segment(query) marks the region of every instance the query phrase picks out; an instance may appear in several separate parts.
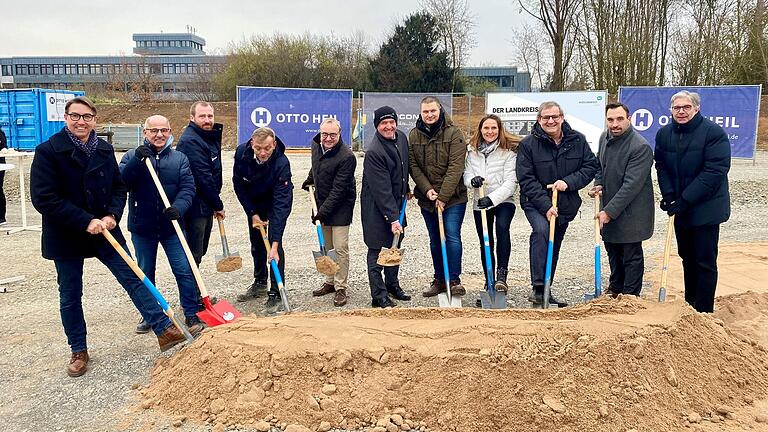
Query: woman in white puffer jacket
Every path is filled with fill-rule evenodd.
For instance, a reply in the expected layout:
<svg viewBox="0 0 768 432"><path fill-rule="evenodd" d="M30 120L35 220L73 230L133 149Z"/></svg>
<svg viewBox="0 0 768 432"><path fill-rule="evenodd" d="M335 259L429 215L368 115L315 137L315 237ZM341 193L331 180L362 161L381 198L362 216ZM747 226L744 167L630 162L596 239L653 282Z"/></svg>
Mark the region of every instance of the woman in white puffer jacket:
<svg viewBox="0 0 768 432"><path fill-rule="evenodd" d="M481 119L476 132L471 139L468 148L463 178L467 188L474 188L473 213L475 225L480 242L480 250L484 273L487 279L483 239L482 223L480 210L485 209L488 223L491 252L492 268L496 268L495 289L506 293L508 289L506 281L511 248L510 225L515 213L513 195L517 187L517 181L515 169L517 148L521 138L506 131L499 117L495 115L487 115ZM485 185L485 197L480 197L478 187ZM494 242L494 230L497 238Z"/></svg>

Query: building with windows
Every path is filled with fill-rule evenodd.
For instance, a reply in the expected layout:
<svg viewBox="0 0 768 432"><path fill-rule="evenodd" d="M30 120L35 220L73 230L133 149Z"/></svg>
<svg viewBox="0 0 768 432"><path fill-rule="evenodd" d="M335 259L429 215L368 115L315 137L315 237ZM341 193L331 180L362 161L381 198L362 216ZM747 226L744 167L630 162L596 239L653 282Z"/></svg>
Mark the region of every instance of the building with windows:
<svg viewBox="0 0 768 432"><path fill-rule="evenodd" d="M531 92L531 78L529 72L519 72L517 67L465 67L461 69L460 73L468 78L472 81L480 82L481 81L488 81L493 83L501 90L513 92Z"/></svg>
<svg viewBox="0 0 768 432"><path fill-rule="evenodd" d="M205 39L192 33L150 33L152 34L133 34L134 56L121 56L15 57L0 58L0 88L22 88L37 87L59 89L84 90L88 93L103 90L146 92L156 98L186 100L198 99L211 94L211 77L225 68L226 56L205 55Z"/></svg>

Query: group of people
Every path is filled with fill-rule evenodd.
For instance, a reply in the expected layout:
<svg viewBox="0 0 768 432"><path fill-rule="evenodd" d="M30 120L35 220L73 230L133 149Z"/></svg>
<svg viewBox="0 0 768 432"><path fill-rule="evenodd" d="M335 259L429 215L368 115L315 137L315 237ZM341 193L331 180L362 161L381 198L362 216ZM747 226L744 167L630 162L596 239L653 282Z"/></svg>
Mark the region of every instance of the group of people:
<svg viewBox="0 0 768 432"><path fill-rule="evenodd" d="M385 308L412 299L399 282L399 266L383 266L377 261L381 250L401 243L408 223L404 213L406 201L416 198L429 235L434 274L432 282L421 291L425 298L448 292L463 297L461 229L468 201L468 189L473 189L472 211L485 270L482 216L486 216L490 241L493 288L506 293L511 248L510 227L516 209L514 195L519 185L520 205L531 227L529 246L531 288L530 303L568 305L552 293L544 300L550 222L555 225L550 277L552 281L566 230L583 203L578 192L594 181L588 195L602 199L598 218L611 268L608 295L640 295L644 269L642 243L653 235L655 211L651 170L655 159L662 199L659 207L674 217L679 253L683 261L686 301L702 312L712 312L717 278L717 247L720 225L730 214L727 174L730 166L730 145L724 130L701 115L699 95L682 90L671 98L672 121L656 135L655 150L631 127L629 107L613 102L606 107L606 130L600 139L597 157L591 150L584 135L570 127L558 102L542 102L530 136L510 135L497 115L483 116L469 142L435 96L421 100L419 120L408 135L397 128L398 113L386 105L374 111L375 134L365 149L360 197L362 226L372 307ZM215 123L213 105L195 101L190 110L190 121L174 149L170 120L157 114L145 120L143 145L126 153L118 165L112 147L95 135L96 107L85 97L76 97L66 104L65 128L37 147L31 170L31 200L42 216L42 257L53 260L57 269L62 323L72 352L67 374L80 377L87 369L86 327L81 303L84 258L96 257L115 275L143 317L136 332L154 332L163 351L184 340L140 281L101 234L107 229L125 249L125 240L118 225L128 199L128 226L140 268L153 283L158 244L163 246L178 285L181 303L191 334L198 334L204 326L196 315L202 303L191 268L171 222L179 220L197 266L207 251L214 218L226 218L222 199L221 124ZM280 307L277 280L267 267L274 260L285 278L283 236L293 201L292 173L283 142L270 127L261 127L236 148L232 180L234 191L246 215L253 260L253 282L236 300L243 302L266 296L268 309ZM342 126L335 118L326 118L310 144L312 165L302 189L311 190L318 205L310 220L321 224L327 248L336 250L338 271L327 277L312 296L333 295L333 305L345 306L349 293L349 234L356 198L356 157L342 139ZM156 173L171 205L165 205L150 175L147 160ZM265 249L260 229L266 227L269 242ZM558 190L557 205L552 204L552 190Z"/></svg>

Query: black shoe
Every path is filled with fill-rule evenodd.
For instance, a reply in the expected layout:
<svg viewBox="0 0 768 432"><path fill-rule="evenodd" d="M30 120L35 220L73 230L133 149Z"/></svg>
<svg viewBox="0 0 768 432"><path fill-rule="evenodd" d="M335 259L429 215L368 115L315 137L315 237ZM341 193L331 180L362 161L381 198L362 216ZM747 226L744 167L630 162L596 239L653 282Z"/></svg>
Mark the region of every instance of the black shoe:
<svg viewBox="0 0 768 432"><path fill-rule="evenodd" d="M398 300L405 301L409 301L411 300L411 296L405 293L399 285L397 285L393 287L387 287L387 291L389 295Z"/></svg>
<svg viewBox="0 0 768 432"><path fill-rule="evenodd" d="M539 305L543 304L543 295L544 287L542 286L534 286L531 292L528 297L528 301L535 305Z"/></svg>
<svg viewBox="0 0 768 432"><path fill-rule="evenodd" d="M494 288L495 290L500 292L507 293L508 291L508 286L506 282L508 270L500 268L497 270L497 274L495 283Z"/></svg>
<svg viewBox="0 0 768 432"><path fill-rule="evenodd" d="M142 318L138 324L137 325L135 331L136 334L145 334L150 332L151 330L151 326Z"/></svg>
<svg viewBox="0 0 768 432"><path fill-rule="evenodd" d="M552 305L557 305L559 309L560 308L568 307L568 303L559 299L558 299L554 296L552 292L550 292L549 300L549 304Z"/></svg>
<svg viewBox="0 0 768 432"><path fill-rule="evenodd" d="M195 315L196 316L189 316L185 317L185 323L187 327L192 327L196 325L198 325L202 327L206 327L206 324L200 320L200 318Z"/></svg>
<svg viewBox="0 0 768 432"><path fill-rule="evenodd" d="M268 309L275 309L279 307L281 303L281 300L278 294L269 293L268 298L265 304L265 308Z"/></svg>
<svg viewBox="0 0 768 432"><path fill-rule="evenodd" d="M395 303L388 297L384 297L380 299L373 298L371 303L372 307L386 308L390 307L395 307Z"/></svg>
<svg viewBox="0 0 768 432"><path fill-rule="evenodd" d="M246 292L237 296L237 302L245 302L256 298L261 297L265 294L267 289L267 285L265 281L255 281L247 288Z"/></svg>

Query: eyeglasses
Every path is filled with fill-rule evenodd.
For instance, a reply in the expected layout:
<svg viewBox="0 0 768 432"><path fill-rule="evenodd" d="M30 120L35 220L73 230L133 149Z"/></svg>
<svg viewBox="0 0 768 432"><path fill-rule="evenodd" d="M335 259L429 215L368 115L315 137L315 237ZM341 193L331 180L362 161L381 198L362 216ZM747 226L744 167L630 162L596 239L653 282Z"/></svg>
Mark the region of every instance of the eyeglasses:
<svg viewBox="0 0 768 432"><path fill-rule="evenodd" d="M543 116L539 116L539 119L545 121L543 122L547 122L551 120L558 120L558 119L563 116L560 114L556 115L551 115Z"/></svg>
<svg viewBox="0 0 768 432"><path fill-rule="evenodd" d="M321 133L320 135L322 139L328 138L333 139L337 138L340 135L336 133Z"/></svg>
<svg viewBox="0 0 768 432"><path fill-rule="evenodd" d="M671 109L672 112L681 111L686 112L690 111L693 107L692 105L682 105L680 106L672 106Z"/></svg>
<svg viewBox="0 0 768 432"><path fill-rule="evenodd" d="M158 133L159 132L163 134L165 134L169 133L171 129L169 128L150 128L144 130L147 131L151 134L154 135Z"/></svg>
<svg viewBox="0 0 768 432"><path fill-rule="evenodd" d="M95 117L95 115L91 114L68 113L66 113L70 118L71 120L76 121L83 120L87 122L88 122L92 121Z"/></svg>

